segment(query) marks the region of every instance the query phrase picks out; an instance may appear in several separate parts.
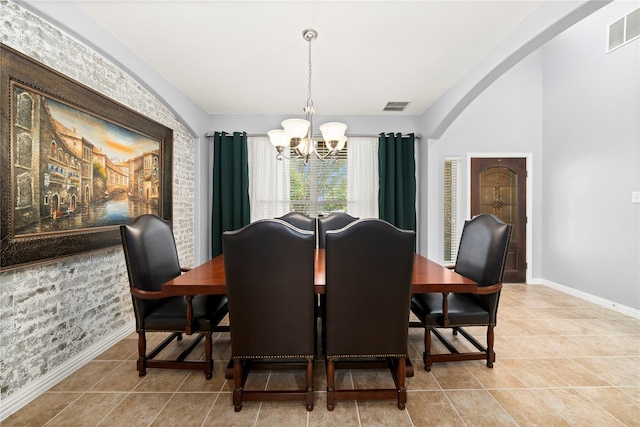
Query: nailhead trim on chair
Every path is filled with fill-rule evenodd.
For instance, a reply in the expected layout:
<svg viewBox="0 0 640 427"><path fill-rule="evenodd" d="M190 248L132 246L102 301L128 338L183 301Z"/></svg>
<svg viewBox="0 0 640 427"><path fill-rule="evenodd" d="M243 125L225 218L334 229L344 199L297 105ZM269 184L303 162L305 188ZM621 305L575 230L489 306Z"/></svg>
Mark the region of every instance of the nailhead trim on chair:
<svg viewBox="0 0 640 427"><path fill-rule="evenodd" d="M312 355L263 355L259 356L255 355L238 355L232 356L232 359L299 359L303 358L308 359L315 359L315 354Z"/></svg>

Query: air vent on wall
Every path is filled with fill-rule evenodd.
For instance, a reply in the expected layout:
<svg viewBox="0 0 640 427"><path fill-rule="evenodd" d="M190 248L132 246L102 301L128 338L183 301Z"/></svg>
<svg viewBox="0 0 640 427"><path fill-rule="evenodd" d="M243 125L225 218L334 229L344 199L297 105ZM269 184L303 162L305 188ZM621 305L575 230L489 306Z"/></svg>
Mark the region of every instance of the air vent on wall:
<svg viewBox="0 0 640 427"><path fill-rule="evenodd" d="M611 51L639 37L640 37L640 7L609 25L608 44L607 52Z"/></svg>
<svg viewBox="0 0 640 427"><path fill-rule="evenodd" d="M388 102L384 108L383 111L389 111L402 112L408 106L410 102Z"/></svg>

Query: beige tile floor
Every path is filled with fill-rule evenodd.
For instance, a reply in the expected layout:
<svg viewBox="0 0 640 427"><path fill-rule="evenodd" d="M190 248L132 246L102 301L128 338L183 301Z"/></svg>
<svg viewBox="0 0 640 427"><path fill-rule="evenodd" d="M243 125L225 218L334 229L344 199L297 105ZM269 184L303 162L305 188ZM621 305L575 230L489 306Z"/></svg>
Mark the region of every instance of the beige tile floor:
<svg viewBox="0 0 640 427"><path fill-rule="evenodd" d="M1 427L20 426L278 426L533 426L640 426L640 320L604 308L540 285L506 285L501 298L496 338L497 363L489 370L482 361L436 364L429 373L421 365L422 330L410 330L409 350L416 376L407 379L408 399L406 410L398 410L394 401L360 402L338 402L334 412L326 411L324 361L316 364L316 395L314 411L308 412L299 402L245 402L241 412L235 414L231 401L232 384L224 379L224 370L230 354L229 333L218 334L214 343L215 370L213 379L206 381L201 372L150 369L145 378L138 377L135 366L136 352L136 334L127 337L3 422ZM304 383L303 372L265 372L249 375L251 386L275 388ZM391 378L383 371L340 371L338 377L340 384L389 383ZM475 336L484 337L484 331L476 330Z"/></svg>

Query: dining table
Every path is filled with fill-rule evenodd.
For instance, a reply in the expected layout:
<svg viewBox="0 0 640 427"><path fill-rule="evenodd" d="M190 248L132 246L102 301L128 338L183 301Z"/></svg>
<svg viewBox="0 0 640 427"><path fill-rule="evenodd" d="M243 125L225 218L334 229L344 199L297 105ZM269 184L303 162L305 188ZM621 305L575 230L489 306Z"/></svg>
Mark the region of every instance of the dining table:
<svg viewBox="0 0 640 427"><path fill-rule="evenodd" d="M162 292L169 296L181 295L226 294L226 282L224 266L224 254L221 254L173 279L168 281L162 285ZM415 252L412 277L412 293L426 293L473 292L477 291L477 284L473 281L440 264L430 260ZM316 294L324 294L326 282L325 271L325 249L315 249L314 284Z"/></svg>
<svg viewBox="0 0 640 427"><path fill-rule="evenodd" d="M168 296L186 296L188 301L195 295L210 294L227 294L223 253L167 282L162 285L162 292ZM461 293L473 292L477 291L477 284L473 281L440 264L429 259L415 252L414 257L412 279L412 293L441 293L446 294L454 292ZM315 293L320 295L325 293L326 278L325 274L326 264L325 249L316 249L314 255L315 259L314 266L314 283ZM407 360L407 377L413 376L413 368L409 360ZM232 378L232 368L227 367L226 378ZM189 327L186 334L190 333ZM446 305L446 297L443 301ZM188 318L190 313L186 313Z"/></svg>

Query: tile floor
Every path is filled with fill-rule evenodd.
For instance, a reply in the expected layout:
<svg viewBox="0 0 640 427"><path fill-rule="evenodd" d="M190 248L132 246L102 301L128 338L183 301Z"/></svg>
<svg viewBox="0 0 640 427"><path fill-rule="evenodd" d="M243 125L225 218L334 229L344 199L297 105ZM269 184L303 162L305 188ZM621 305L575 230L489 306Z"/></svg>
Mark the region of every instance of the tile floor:
<svg viewBox="0 0 640 427"><path fill-rule="evenodd" d="M334 412L326 411L324 362L316 363L316 399L313 411L307 413L302 402L245 402L241 412L235 414L231 400L232 383L224 379L224 369L230 355L229 333L218 334L214 344L215 371L213 379L206 381L201 372L150 369L144 378L138 377L135 366L137 340L135 333L124 339L3 422L1 426L226 426L489 426L640 426L640 320L607 309L543 286L505 285L501 298L496 338L497 363L489 370L482 361L435 364L431 372L424 371L421 361L422 330L410 330L409 352L417 374L407 379L408 399L405 411L398 410L394 401L362 402L338 402ZM250 375L251 386L286 387L294 382L304 383L303 373L265 371ZM375 381L386 383L391 377L383 371L340 371L339 382L360 384Z"/></svg>

